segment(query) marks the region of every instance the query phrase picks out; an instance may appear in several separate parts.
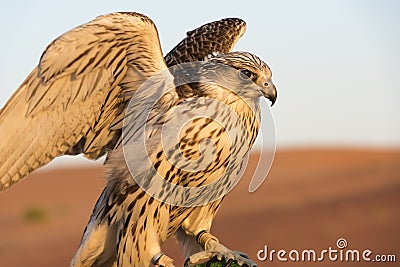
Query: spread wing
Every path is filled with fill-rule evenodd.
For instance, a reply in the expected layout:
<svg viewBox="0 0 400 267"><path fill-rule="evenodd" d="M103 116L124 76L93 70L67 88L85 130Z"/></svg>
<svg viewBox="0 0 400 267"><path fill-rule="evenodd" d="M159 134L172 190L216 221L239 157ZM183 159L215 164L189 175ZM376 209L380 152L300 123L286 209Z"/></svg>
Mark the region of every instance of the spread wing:
<svg viewBox="0 0 400 267"><path fill-rule="evenodd" d="M196 61L203 61L205 57L215 52L223 53L230 52L239 39L244 33L246 29L246 23L242 20L238 18L227 18L221 20L212 22L204 25L194 30L187 32L187 37L184 39L165 56L166 63L169 67L180 63Z"/></svg>
<svg viewBox="0 0 400 267"><path fill-rule="evenodd" d="M0 111L0 190L4 190L21 179L35 169L47 163L58 155L83 153L90 158L97 158L111 148L121 134L121 123L115 123L124 111L130 93L134 92L146 78L166 69L156 28L152 21L145 16L135 13L114 13L99 17L62 35L49 45L43 54L38 65L32 72Z"/></svg>
<svg viewBox="0 0 400 267"><path fill-rule="evenodd" d="M48 46L37 66L0 111L0 190L4 190L30 173L59 155L83 153L87 158L96 159L114 147L121 135L122 120L129 97L147 78L166 68L165 63L170 66L186 62L202 60L208 55L214 52L229 52L247 28L245 22L235 18L224 19L206 24L188 33L186 38L167 54L163 60L156 27L150 19L138 13L115 13L102 16L63 35Z"/></svg>

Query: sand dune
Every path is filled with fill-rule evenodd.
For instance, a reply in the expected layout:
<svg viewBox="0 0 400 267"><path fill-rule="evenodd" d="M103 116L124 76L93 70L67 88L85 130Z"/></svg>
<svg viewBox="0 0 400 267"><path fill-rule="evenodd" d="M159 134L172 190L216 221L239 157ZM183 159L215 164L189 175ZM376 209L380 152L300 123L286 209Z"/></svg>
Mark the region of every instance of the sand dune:
<svg viewBox="0 0 400 267"><path fill-rule="evenodd" d="M288 265L305 266L397 266L400 261L400 214L399 210L400 196L400 151L368 150L294 150L278 152L270 174L260 190L251 195L246 191L257 154L253 154L251 163L245 177L235 189L227 196L213 227L213 232L229 247L248 253L253 259L257 259L257 252L267 245L269 249L299 250L308 249L322 250L331 247L336 248L336 239L345 238L348 243L348 249L371 250L374 254L396 254L397 263L345 262L299 262L293 263L274 261L258 261L259 266L284 266ZM81 235L96 200L105 182L102 168L63 169L37 172L9 190L0 194L0 265L13 267L20 266L67 266L79 243ZM182 260L174 240L170 240L165 246L165 251L177 259L178 267Z"/></svg>

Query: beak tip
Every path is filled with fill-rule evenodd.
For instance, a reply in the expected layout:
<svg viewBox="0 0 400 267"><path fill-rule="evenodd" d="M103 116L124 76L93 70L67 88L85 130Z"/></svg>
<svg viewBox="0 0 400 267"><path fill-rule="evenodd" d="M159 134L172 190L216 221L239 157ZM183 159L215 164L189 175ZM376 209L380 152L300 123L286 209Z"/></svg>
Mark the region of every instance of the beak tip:
<svg viewBox="0 0 400 267"><path fill-rule="evenodd" d="M277 98L276 94L272 95L274 96L269 96L268 98L271 102L271 106L270 104L271 107L274 106L275 103Z"/></svg>
<svg viewBox="0 0 400 267"><path fill-rule="evenodd" d="M262 89L261 92L263 96L269 100L270 100L271 104L270 106L273 107L277 99L277 91L275 86L273 84L272 87L267 87Z"/></svg>

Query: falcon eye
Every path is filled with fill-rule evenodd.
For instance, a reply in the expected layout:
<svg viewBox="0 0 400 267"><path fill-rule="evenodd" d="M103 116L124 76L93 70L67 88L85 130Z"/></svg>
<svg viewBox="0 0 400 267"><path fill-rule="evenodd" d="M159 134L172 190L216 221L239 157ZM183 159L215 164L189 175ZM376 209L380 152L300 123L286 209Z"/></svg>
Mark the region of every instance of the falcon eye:
<svg viewBox="0 0 400 267"><path fill-rule="evenodd" d="M242 69L241 71L240 69L240 74L243 79L247 79L248 78L252 79L253 75L254 74L250 71L246 69Z"/></svg>

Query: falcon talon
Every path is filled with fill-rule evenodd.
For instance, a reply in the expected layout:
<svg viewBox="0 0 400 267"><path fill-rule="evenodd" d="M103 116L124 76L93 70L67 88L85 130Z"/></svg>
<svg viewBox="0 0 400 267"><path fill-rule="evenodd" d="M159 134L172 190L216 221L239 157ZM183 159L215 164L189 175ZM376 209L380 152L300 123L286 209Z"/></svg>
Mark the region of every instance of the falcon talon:
<svg viewBox="0 0 400 267"><path fill-rule="evenodd" d="M164 253L160 252L153 257L151 261L155 267L175 267L173 264L173 259L172 259L166 255Z"/></svg>
<svg viewBox="0 0 400 267"><path fill-rule="evenodd" d="M195 264L206 260L215 261L222 261L224 260L227 264L231 264L235 262L240 266L257 267L256 263L250 259L244 257L240 254L239 254L234 251L203 251L193 255L185 261L192 263L190 264Z"/></svg>
<svg viewBox="0 0 400 267"><path fill-rule="evenodd" d="M231 259L226 262L226 266L224 267L230 267L235 261Z"/></svg>
<svg viewBox="0 0 400 267"><path fill-rule="evenodd" d="M244 258L249 259L249 256L247 254L240 251L234 251L234 253L236 253L240 255L240 256Z"/></svg>

